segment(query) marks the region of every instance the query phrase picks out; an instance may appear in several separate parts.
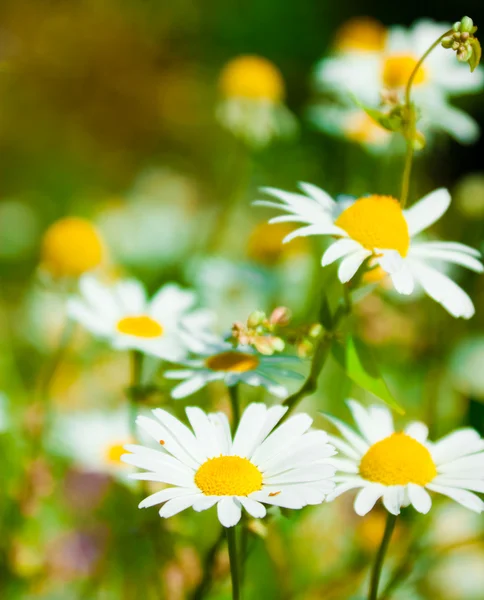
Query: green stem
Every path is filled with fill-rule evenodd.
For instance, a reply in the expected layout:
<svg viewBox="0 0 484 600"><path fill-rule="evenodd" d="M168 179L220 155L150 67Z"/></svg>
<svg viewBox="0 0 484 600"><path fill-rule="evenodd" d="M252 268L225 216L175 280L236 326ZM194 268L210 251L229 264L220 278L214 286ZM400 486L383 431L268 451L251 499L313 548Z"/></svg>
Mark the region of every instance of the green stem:
<svg viewBox="0 0 484 600"><path fill-rule="evenodd" d="M396 524L397 516L389 513L387 519L384 534L378 551L376 557L372 573L370 586L368 600L378 600L378 588L383 565L387 550Z"/></svg>
<svg viewBox="0 0 484 600"><path fill-rule="evenodd" d="M236 527L231 527L226 529L229 555L232 586L232 600L240 600L239 570L239 562L237 553L236 534Z"/></svg>
<svg viewBox="0 0 484 600"><path fill-rule="evenodd" d="M423 63L430 53L440 44L444 37L452 34L454 30L449 30L440 36L427 50L416 64L408 80L405 91L405 111L408 122L407 128L405 134L407 148L403 173L400 199L402 208L406 206L408 198L413 158L414 154L414 143L416 122L415 113L411 100L411 92L413 83L418 72Z"/></svg>
<svg viewBox="0 0 484 600"><path fill-rule="evenodd" d="M237 429L240 419L239 389L238 383L232 386L228 386L228 390L230 399L232 412L233 432L235 433Z"/></svg>
<svg viewBox="0 0 484 600"><path fill-rule="evenodd" d="M131 365L131 373L129 393L130 423L130 428L131 434L135 440L136 438L136 420L138 412L138 404L141 399L140 387L142 382L142 376L143 362L144 354L137 350L133 350L130 355Z"/></svg>
<svg viewBox="0 0 484 600"><path fill-rule="evenodd" d="M204 596L211 588L213 576L213 568L216 556L224 540L225 536L224 527L214 543L209 549L205 557L203 564L203 575L202 579L192 595L192 600L203 600Z"/></svg>

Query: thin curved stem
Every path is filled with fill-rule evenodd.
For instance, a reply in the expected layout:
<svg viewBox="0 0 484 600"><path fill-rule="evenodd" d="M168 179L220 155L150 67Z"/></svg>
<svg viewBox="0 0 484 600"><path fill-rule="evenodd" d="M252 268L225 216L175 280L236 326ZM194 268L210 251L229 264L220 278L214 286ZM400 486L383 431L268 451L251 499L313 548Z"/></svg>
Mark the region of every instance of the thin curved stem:
<svg viewBox="0 0 484 600"><path fill-rule="evenodd" d="M226 529L229 555L232 586L232 600L240 600L239 564L237 552L236 535L236 527L231 527Z"/></svg>
<svg viewBox="0 0 484 600"><path fill-rule="evenodd" d="M392 535L396 524L397 516L389 513L387 519L382 541L378 550L373 568L368 598L368 600L378 600L378 589L384 561Z"/></svg>
<svg viewBox="0 0 484 600"><path fill-rule="evenodd" d="M130 411L130 428L131 434L135 440L136 438L136 420L138 412L138 403L140 399L140 388L142 380L143 360L144 356L139 350L133 350L130 355L131 365L131 373L129 393Z"/></svg>
<svg viewBox="0 0 484 600"><path fill-rule="evenodd" d="M412 86L419 70L425 60L428 56L441 42L443 38L453 33L452 29L443 34L429 47L416 64L408 80L405 91L405 111L408 122L405 136L406 140L407 148L403 173L400 199L402 208L406 206L408 198L413 158L414 154L414 142L416 122L415 112L412 106L411 97Z"/></svg>
<svg viewBox="0 0 484 600"><path fill-rule="evenodd" d="M240 419L239 389L238 384L232 386L228 386L228 390L231 404L233 428L234 434L237 429Z"/></svg>

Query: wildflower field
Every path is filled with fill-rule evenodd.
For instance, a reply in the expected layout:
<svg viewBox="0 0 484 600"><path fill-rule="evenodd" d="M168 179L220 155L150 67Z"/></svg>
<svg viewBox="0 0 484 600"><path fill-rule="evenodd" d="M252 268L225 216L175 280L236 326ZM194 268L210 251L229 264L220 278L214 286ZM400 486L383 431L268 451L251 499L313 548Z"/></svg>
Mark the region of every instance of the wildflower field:
<svg viewBox="0 0 484 600"><path fill-rule="evenodd" d="M480 64L484 9L478 1L459 8L431 1L425 7L351 2L339 5L308 0L285 4L272 0L238 3L143 0L3 0L0 6L0 450L0 600L484 600L484 206L484 66Z"/></svg>

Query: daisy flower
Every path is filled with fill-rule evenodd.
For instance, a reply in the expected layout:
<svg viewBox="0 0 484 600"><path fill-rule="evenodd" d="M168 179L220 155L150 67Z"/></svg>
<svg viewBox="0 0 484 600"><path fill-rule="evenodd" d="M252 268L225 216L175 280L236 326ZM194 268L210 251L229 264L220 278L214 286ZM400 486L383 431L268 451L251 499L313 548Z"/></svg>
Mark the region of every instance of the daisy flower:
<svg viewBox="0 0 484 600"><path fill-rule="evenodd" d="M184 360L179 362L187 369L178 369L164 372L164 376L170 379L183 379L182 383L176 386L171 392L172 398L179 399L191 395L213 381L224 381L227 386L233 386L241 382L256 387L263 386L273 395L282 398L288 397L288 390L276 381L277 377L283 377L295 379L304 379L300 373L280 367L285 363L291 362L301 364L301 360L294 356L269 356L258 353L252 347L241 345L235 347L222 339L212 338L199 343L197 347L197 358Z"/></svg>
<svg viewBox="0 0 484 600"><path fill-rule="evenodd" d="M120 409L108 411L78 411L58 416L54 424L52 436L52 449L68 458L78 467L88 472L107 474L126 482L126 476L130 471L129 467L120 460L125 451L124 446L135 441L130 431L130 415L128 410Z"/></svg>
<svg viewBox="0 0 484 600"><path fill-rule="evenodd" d="M220 76L219 85L222 98L217 110L217 118L221 124L235 135L254 147L264 147L277 137L289 137L295 134L297 127L295 118L283 102L285 93L284 81L280 72L274 64L265 58L253 55L242 55L228 62L223 69Z"/></svg>
<svg viewBox="0 0 484 600"><path fill-rule="evenodd" d="M484 493L484 441L475 430L468 428L456 430L434 444L427 440L428 428L421 422L412 422L402 431L395 431L391 413L385 406L372 406L366 409L356 401L350 400L348 404L360 432L355 432L343 422L331 416L327 417L338 429L344 439L330 435L329 440L341 454L341 458L330 459L338 470L335 480L338 486L327 498L331 501L350 489L360 489L354 503L355 512L361 516L367 514L381 497L386 510L395 515L399 514L401 508L411 504L418 512L426 514L431 509L432 501L427 490L447 496L469 509L478 513L484 511L484 503L474 492Z"/></svg>
<svg viewBox="0 0 484 600"><path fill-rule="evenodd" d="M171 486L149 496L140 503L139 507L144 508L164 503L159 512L161 517L168 518L190 507L197 511L203 511L217 505L218 518L224 527L232 527L240 521L242 507L254 518L263 518L266 513L265 504L294 509L321 503L334 486L331 479L336 469L327 462L336 452L327 441L328 435L322 431L310 431L312 420L307 414L297 414L275 429L288 408L280 406L269 407L255 402L245 409L233 439L227 418L223 413L207 414L198 407L187 407L186 414L194 432L162 408L152 411L157 420L138 416L137 424L156 441L158 450L136 445L127 446L128 453L122 456L123 461L147 471L129 476L135 479L161 482Z"/></svg>
<svg viewBox="0 0 484 600"><path fill-rule="evenodd" d="M434 261L457 264L479 273L483 271L479 251L458 242L418 241L417 236L440 218L447 210L451 201L449 192L442 188L433 191L404 211L397 200L391 196L371 195L353 200L346 196L336 203L326 192L311 184L301 183L299 188L308 195L292 193L272 188L262 188L265 192L275 197L279 202L261 200L253 204L281 209L289 214L270 219L269 223L294 222L306 224L284 238L286 243L297 236L326 235L337 239L323 254L322 265L326 266L342 258L338 271L338 277L343 284L351 280L363 263L368 259L388 273L397 292L406 295L411 294L416 284L455 317L471 318L475 311L472 301L466 293L446 275L430 264Z"/></svg>
<svg viewBox="0 0 484 600"><path fill-rule="evenodd" d="M384 25L374 18L366 16L358 16L345 21L336 31L333 47L337 53L352 54L361 54L381 52L385 45L387 31Z"/></svg>
<svg viewBox="0 0 484 600"><path fill-rule="evenodd" d="M109 287L90 275L84 275L79 282L80 296L71 298L68 303L68 315L80 323L95 335L107 339L114 348L122 350L136 350L168 360L175 361L185 357L187 352L184 340L187 330L193 334L200 334L211 322L211 314L204 310L192 310L196 300L194 293L171 283L164 285L149 302L143 287L137 280L122 280Z"/></svg>
<svg viewBox="0 0 484 600"><path fill-rule="evenodd" d="M451 28L450 24L422 20L417 22L409 29L397 26L389 29L384 48L380 52L364 53L343 53L325 59L317 65L314 76L316 88L320 91L333 93L347 104L353 104L351 95L368 106L379 106L382 92L394 94L396 98L401 98L409 78L419 59L438 37ZM468 66L457 61L453 53L439 47L432 51L415 77L412 96L422 115L422 130L443 130L462 143L473 143L479 135L479 126L467 113L447 103L449 97L480 91L484 85L484 74L482 69L470 74Z"/></svg>
<svg viewBox="0 0 484 600"><path fill-rule="evenodd" d="M103 241L98 231L90 221L77 217L66 217L55 222L48 228L43 237L41 251L41 268L54 277L78 277L97 268L105 261L106 255Z"/></svg>

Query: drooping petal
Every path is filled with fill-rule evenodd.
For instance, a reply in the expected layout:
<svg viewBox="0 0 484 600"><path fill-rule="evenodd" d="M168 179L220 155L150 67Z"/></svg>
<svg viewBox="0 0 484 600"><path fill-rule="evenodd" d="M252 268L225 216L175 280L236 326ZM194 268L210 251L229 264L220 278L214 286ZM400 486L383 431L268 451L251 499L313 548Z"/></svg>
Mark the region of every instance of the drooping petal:
<svg viewBox="0 0 484 600"><path fill-rule="evenodd" d="M339 280L343 283L347 283L356 273L366 259L371 255L371 251L363 249L350 255L343 259L339 266L338 271L338 276Z"/></svg>
<svg viewBox="0 0 484 600"><path fill-rule="evenodd" d="M359 516L363 516L370 512L376 503L385 493L385 486L376 483L372 483L361 489L357 495L354 502L354 510Z"/></svg>
<svg viewBox="0 0 484 600"><path fill-rule="evenodd" d="M230 497L224 497L218 502L217 507L218 517L220 522L223 526L228 528L236 525L240 521L241 515L241 506L237 499Z"/></svg>
<svg viewBox="0 0 484 600"><path fill-rule="evenodd" d="M447 210L450 206L451 198L450 194L446 188L439 188L425 196L410 208L403 212L407 221L410 238L421 232L437 221Z"/></svg>
<svg viewBox="0 0 484 600"><path fill-rule="evenodd" d="M426 490L422 487L418 485L410 483L407 487L407 489L410 501L414 508L419 512L423 514L427 514L429 512L432 505L432 501L430 496Z"/></svg>

